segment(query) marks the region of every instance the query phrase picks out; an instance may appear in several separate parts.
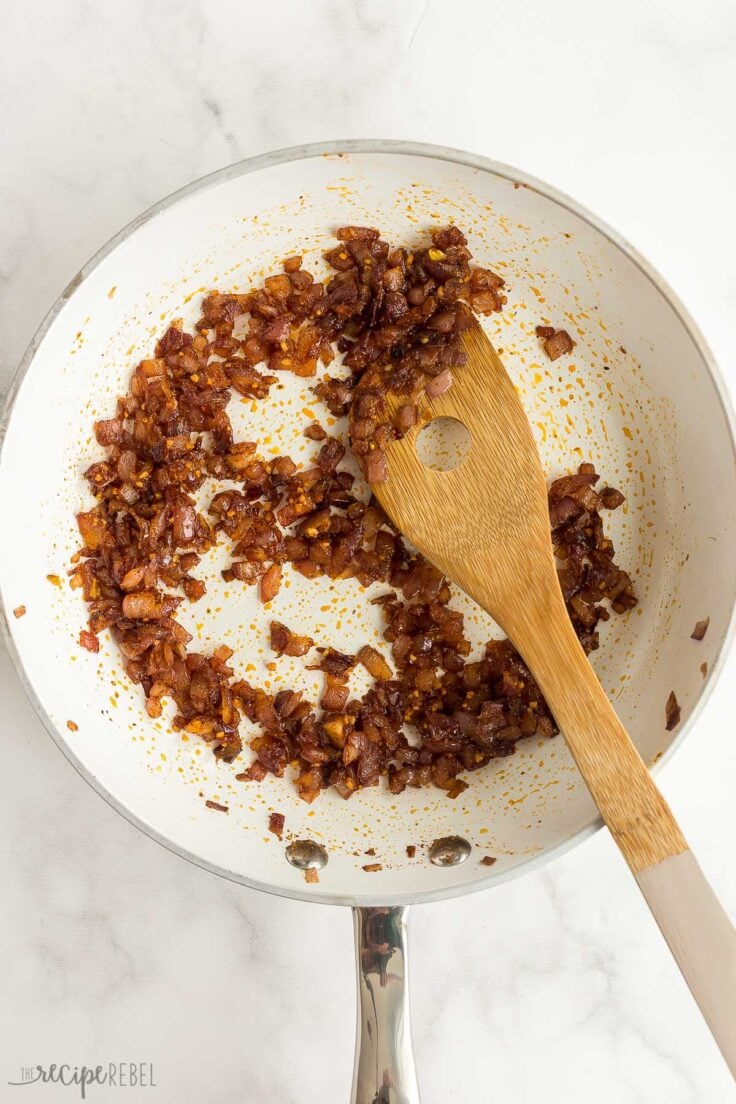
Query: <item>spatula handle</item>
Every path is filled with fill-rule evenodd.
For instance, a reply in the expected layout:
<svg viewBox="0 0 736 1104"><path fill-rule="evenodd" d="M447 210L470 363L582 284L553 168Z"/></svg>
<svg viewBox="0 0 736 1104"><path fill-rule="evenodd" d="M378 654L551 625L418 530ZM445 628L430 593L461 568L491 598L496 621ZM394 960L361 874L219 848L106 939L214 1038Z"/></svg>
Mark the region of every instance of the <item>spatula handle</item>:
<svg viewBox="0 0 736 1104"><path fill-rule="evenodd" d="M691 851L687 850L637 874L637 882L732 1073L736 1079L736 932Z"/></svg>
<svg viewBox="0 0 736 1104"><path fill-rule="evenodd" d="M736 932L694 858L675 819L597 679L570 624L561 596L551 596L542 620L536 625L515 624L509 633L537 681L568 744L583 777L609 829L631 869L658 924L732 1072L736 1078Z"/></svg>

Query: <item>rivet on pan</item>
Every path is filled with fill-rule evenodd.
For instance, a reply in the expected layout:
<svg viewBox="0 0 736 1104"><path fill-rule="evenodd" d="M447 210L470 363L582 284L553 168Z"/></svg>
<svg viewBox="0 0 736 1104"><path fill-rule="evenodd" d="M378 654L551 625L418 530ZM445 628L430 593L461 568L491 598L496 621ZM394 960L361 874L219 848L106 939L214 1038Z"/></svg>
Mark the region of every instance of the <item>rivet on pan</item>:
<svg viewBox="0 0 736 1104"><path fill-rule="evenodd" d="M435 840L429 851L429 856L432 863L438 866L445 867L458 865L466 860L471 852L471 844L465 839L458 836L449 836Z"/></svg>
<svg viewBox="0 0 736 1104"><path fill-rule="evenodd" d="M328 854L324 846L308 839L293 841L286 847L285 852L288 861L295 867L301 870L324 868L328 861Z"/></svg>

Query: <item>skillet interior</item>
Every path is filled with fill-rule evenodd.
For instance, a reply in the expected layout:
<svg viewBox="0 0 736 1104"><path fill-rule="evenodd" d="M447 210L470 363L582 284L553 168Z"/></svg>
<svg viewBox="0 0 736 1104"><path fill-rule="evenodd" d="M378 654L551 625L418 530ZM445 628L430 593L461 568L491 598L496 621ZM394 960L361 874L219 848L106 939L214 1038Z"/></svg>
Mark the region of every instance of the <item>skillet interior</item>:
<svg viewBox="0 0 736 1104"><path fill-rule="evenodd" d="M287 894L327 900L388 901L444 896L505 877L558 848L595 823L595 810L561 739L523 744L514 758L490 763L455 802L436 790L409 791L398 797L367 789L346 803L330 792L306 807L287 781L270 778L258 786L235 783L235 770L146 716L139 690L125 682L114 647L106 640L98 657L79 651L76 641L85 613L78 594L45 579L65 572L78 540L72 515L88 501L80 474L98 453L91 422L110 415L132 369L173 317L194 320L204 288L244 289L297 249L314 268L333 228L349 222L377 224L389 240L408 242L431 226L454 220L465 230L477 262L498 269L507 280L508 304L485 324L521 391L550 477L587 460L627 495L627 507L607 519L622 565L634 573L641 606L604 627L594 665L646 760L660 758L678 734L665 732L664 701L675 688L686 721L704 689L703 662L712 668L725 638L733 605L734 467L729 424L700 346L665 293L622 248L564 202L502 168L457 162L436 151L381 148L245 162L192 187L126 235L72 288L35 351L16 396L0 466L0 509L22 536L0 548L2 594L6 612L24 603L28 614L8 625L33 698L54 735L89 780L129 816L162 842L233 878ZM220 580L225 551L207 560L208 597L181 617L205 648L223 642L235 648L237 669L252 679L316 692L316 682L298 661L280 660L276 673L268 669L267 626L271 616L348 652L380 631L375 612L355 581L315 585L294 574L269 614L252 591ZM285 375L282 388L253 412L247 403L230 403L237 435L305 459L313 446L301 437L304 406L320 411L305 382ZM331 858L318 886L306 886L266 827L269 810L285 812L288 835L323 841ZM466 836L476 849L469 863L441 871L427 863L425 845L451 832ZM547 362L533 333L539 322L563 324L579 342L571 358ZM458 595L478 644L495 632L487 617ZM700 644L689 640L694 622L710 615L708 637ZM202 796L230 805L228 817L207 810ZM484 853L499 858L490 871L476 861ZM384 870L366 875L363 863L381 861ZM406 844L418 845L418 858L406 860Z"/></svg>

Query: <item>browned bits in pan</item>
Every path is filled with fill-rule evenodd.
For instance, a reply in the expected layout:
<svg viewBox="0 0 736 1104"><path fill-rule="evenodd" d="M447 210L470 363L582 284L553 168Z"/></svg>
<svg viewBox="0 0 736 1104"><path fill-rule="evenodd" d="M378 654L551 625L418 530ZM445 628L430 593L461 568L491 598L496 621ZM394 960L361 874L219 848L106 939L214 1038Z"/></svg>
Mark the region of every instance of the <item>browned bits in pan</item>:
<svg viewBox="0 0 736 1104"><path fill-rule="evenodd" d="M282 570L281 565L277 563L273 563L260 578L260 595L261 601L265 603L273 600L279 592L281 584Z"/></svg>
<svg viewBox="0 0 736 1104"><path fill-rule="evenodd" d="M217 811L225 813L229 813L229 807L225 805L219 803L213 800L208 799L205 803L207 808Z"/></svg>
<svg viewBox="0 0 736 1104"><path fill-rule="evenodd" d="M665 708L666 730L670 731L676 727L679 723L681 718L681 708L679 704L674 691L672 691L668 697Z"/></svg>
<svg viewBox="0 0 736 1104"><path fill-rule="evenodd" d="M285 822L285 818L284 814L274 812L270 814L268 827L270 832L275 835L281 840L283 837Z"/></svg>
<svg viewBox="0 0 736 1104"><path fill-rule="evenodd" d="M691 639L698 641L702 641L704 638L708 629L710 621L709 617L697 622L691 634Z"/></svg>
<svg viewBox="0 0 736 1104"><path fill-rule="evenodd" d="M556 330L553 326L540 326L536 327L535 333L542 341L544 349L550 360L555 360L559 357L567 353L571 352L575 345L575 343L565 329Z"/></svg>
<svg viewBox="0 0 736 1104"><path fill-rule="evenodd" d="M363 865L362 869L366 872L377 872L383 870L383 865L380 863L373 863L369 864Z"/></svg>
<svg viewBox="0 0 736 1104"><path fill-rule="evenodd" d="M416 856L416 845L407 845L406 850L407 857L411 859Z"/></svg>
<svg viewBox="0 0 736 1104"><path fill-rule="evenodd" d="M494 865L497 861L496 857L485 855L480 860L481 865L490 866Z"/></svg>
<svg viewBox="0 0 736 1104"><path fill-rule="evenodd" d="M557 731L544 699L521 658L507 640L491 640L472 661L462 614L451 607L449 582L421 556L411 553L375 502L356 498L353 475L344 467L346 447L305 409L306 436L320 444L312 464L300 469L290 456L263 457L253 441L235 441L226 408L234 390L253 403L265 398L283 370L314 381L313 391L335 418L348 416L351 449L370 483L387 478L386 447L417 422L420 392L441 393L466 361L460 335L475 314L502 310L504 279L473 264L466 238L456 226L437 230L416 249L391 246L371 227L342 227L326 257L333 271L323 282L304 269L297 254L284 261L284 270L243 294L212 292L203 300L201 317L191 334L177 321L159 339L152 357L140 362L111 416L94 426L105 455L85 472L95 505L77 516L83 546L75 560L70 582L88 602L89 626L80 635L81 646L97 652L100 632L109 628L129 678L143 687L149 716L159 717L168 698L175 704L174 728L204 739L217 757L230 762L242 751L241 718L254 724L253 761L236 775L238 781L259 783L269 774L282 777L295 765L297 793L308 803L330 786L345 798L386 778L391 793L433 784L455 800L468 787L461 775L483 768L492 759L511 755L523 737L548 738ZM192 637L176 618L181 602L201 600L206 586L196 575L200 560L219 540L232 551L226 581L257 588L262 601L276 603L290 572L343 586L383 584L378 599L386 651L366 644L353 657L330 647L318 650L324 682L319 703L290 688L275 694L236 677L228 646L206 655L191 649ZM598 475L588 463L549 487L550 524L564 594L573 624L587 652L598 646L597 624L636 605L630 577L615 562L613 545L605 535L601 512L621 505L624 496L613 488L597 489ZM276 656L305 657L315 642L273 619L268 637ZM371 683L361 698L351 696L350 683L356 662L365 667ZM389 392L400 396L392 419L385 399ZM344 366L326 371L337 349ZM566 338L564 331L552 331L545 343Z"/></svg>
<svg viewBox="0 0 736 1104"><path fill-rule="evenodd" d="M317 441L324 441L328 435L325 429L318 422L312 422L303 430L303 435L309 439Z"/></svg>
<svg viewBox="0 0 736 1104"><path fill-rule="evenodd" d="M609 608L602 602L607 599L613 612L623 613L637 605L632 581L628 574L615 564L613 543L605 536L600 510L618 508L624 501L623 494L609 487L597 492L595 488L599 478L592 465L583 463L577 473L557 480L550 486L549 499L553 546L560 565L559 578L572 622L586 651L590 652L598 647L597 623L610 617Z"/></svg>
<svg viewBox="0 0 736 1104"><path fill-rule="evenodd" d="M313 640L308 636L295 634L280 622L272 621L270 625L270 646L277 655L287 655L296 657L305 655L313 646Z"/></svg>
<svg viewBox="0 0 736 1104"><path fill-rule="evenodd" d="M392 677L392 672L390 666L381 654L374 648L368 645L364 645L357 654L357 659L375 679L382 681L390 680Z"/></svg>

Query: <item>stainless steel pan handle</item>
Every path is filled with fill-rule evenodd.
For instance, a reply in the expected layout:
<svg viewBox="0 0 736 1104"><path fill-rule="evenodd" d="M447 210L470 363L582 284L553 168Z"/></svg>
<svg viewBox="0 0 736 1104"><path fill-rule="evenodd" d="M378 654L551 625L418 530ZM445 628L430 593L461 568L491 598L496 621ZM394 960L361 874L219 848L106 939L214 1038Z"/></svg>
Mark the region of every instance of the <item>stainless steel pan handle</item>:
<svg viewBox="0 0 736 1104"><path fill-rule="evenodd" d="M358 1011L352 1104L420 1104L411 1040L408 992L408 967L406 953L407 907L374 907L353 909L356 941Z"/></svg>

